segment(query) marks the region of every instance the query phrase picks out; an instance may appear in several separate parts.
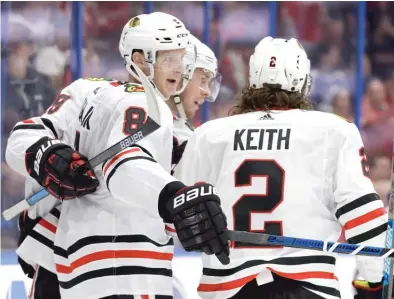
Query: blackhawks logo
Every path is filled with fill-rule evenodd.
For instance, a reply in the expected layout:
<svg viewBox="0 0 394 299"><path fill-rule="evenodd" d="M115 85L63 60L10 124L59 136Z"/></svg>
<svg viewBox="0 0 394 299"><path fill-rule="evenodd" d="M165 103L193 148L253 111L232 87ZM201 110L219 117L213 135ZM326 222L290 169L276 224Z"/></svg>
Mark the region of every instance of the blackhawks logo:
<svg viewBox="0 0 394 299"><path fill-rule="evenodd" d="M140 21L139 17L136 17L132 18L129 22L129 27L132 28L133 28L140 25Z"/></svg>
<svg viewBox="0 0 394 299"><path fill-rule="evenodd" d="M303 46L301 44L297 38L296 41L300 49L304 50Z"/></svg>
<svg viewBox="0 0 394 299"><path fill-rule="evenodd" d="M141 85L136 84L132 83L127 83L123 86L125 86L125 92L131 93L136 92L144 92L144 87Z"/></svg>

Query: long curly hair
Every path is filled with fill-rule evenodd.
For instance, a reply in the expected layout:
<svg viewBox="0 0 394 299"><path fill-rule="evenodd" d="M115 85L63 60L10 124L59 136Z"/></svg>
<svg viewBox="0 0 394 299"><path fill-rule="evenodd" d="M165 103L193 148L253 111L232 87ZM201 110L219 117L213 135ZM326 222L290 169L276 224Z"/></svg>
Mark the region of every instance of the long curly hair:
<svg viewBox="0 0 394 299"><path fill-rule="evenodd" d="M278 109L292 109L313 110L312 102L306 98L306 96L299 92L290 92L282 90L278 88L264 87L257 89L249 87L245 87L237 98L237 104L229 110L229 115L236 115L259 110L268 111Z"/></svg>

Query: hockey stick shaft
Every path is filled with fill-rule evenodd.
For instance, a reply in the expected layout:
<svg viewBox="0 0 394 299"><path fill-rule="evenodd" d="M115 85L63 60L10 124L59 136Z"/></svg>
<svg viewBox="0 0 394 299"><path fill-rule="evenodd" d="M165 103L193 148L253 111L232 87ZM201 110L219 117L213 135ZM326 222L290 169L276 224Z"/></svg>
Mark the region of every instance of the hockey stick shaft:
<svg viewBox="0 0 394 299"><path fill-rule="evenodd" d="M89 161L93 168L99 165L108 159L112 157L126 148L134 145L135 143L149 135L161 127L152 119L148 117L146 122L142 128L133 134L126 137L91 159ZM7 221L13 218L18 215L26 209L34 205L40 201L48 196L49 194L44 188L36 193L20 202L8 209L3 212L3 216Z"/></svg>
<svg viewBox="0 0 394 299"><path fill-rule="evenodd" d="M260 245L268 245L289 247L296 248L313 250L352 255L359 255L390 259L394 258L394 248L387 248L368 246L353 244L333 242L318 240L271 235L262 233L256 233L248 232L227 230L227 236L230 240L249 244Z"/></svg>
<svg viewBox="0 0 394 299"><path fill-rule="evenodd" d="M390 196L389 201L388 220L388 224L387 229L385 247L394 247L393 241L394 225L394 141L393 143L392 164L391 183ZM393 263L391 259L385 259L384 265L383 280L382 299L391 299L393 290Z"/></svg>

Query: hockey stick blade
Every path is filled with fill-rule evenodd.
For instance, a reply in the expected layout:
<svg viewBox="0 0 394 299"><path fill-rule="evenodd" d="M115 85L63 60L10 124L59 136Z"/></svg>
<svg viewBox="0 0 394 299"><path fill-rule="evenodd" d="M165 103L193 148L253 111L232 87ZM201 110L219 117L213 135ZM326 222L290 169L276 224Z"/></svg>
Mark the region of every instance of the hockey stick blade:
<svg viewBox="0 0 394 299"><path fill-rule="evenodd" d="M394 242L393 236L394 230L394 140L393 142L392 165L391 181L390 196L389 200L388 221L386 237L385 246L388 247L394 247L393 241ZM393 261L390 259L385 259L384 263L383 280L382 299L391 299L393 290Z"/></svg>
<svg viewBox="0 0 394 299"><path fill-rule="evenodd" d="M228 230L226 233L228 238L233 241L256 245L265 245L280 246L313 250L322 251L341 254L360 255L381 258L385 258L394 259L394 248L387 248L368 246L353 244L333 242L318 240L298 238L282 236L278 236L261 233L255 233L249 232Z"/></svg>
<svg viewBox="0 0 394 299"><path fill-rule="evenodd" d="M144 138L160 128L159 124L156 123L152 118L148 117L146 122L142 128L133 134L126 137L120 141L110 147L101 153L89 160L89 162L94 168L102 163L106 160L112 157L126 148L131 146L140 140ZM4 219L8 221L15 217L21 213L26 209L32 206L43 199L47 197L49 194L44 188L38 192L16 204L2 213Z"/></svg>

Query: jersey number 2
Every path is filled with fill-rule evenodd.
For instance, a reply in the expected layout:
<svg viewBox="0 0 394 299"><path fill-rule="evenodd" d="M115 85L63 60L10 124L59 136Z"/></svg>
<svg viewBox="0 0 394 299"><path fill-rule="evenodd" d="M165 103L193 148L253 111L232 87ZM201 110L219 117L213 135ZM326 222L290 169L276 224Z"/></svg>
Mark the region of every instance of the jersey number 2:
<svg viewBox="0 0 394 299"><path fill-rule="evenodd" d="M275 160L256 160L250 159L242 162L235 172L235 188L252 186L252 177L261 177L266 179L266 190L264 194L243 194L233 206L233 212L234 230L249 231L262 232L275 235L283 235L282 221L264 221L264 230L252 230L251 226L252 214L270 214L283 202L284 196L285 171ZM238 242L234 242L234 248L268 248L268 246L253 245ZM278 247L269 246L269 248L280 248Z"/></svg>

